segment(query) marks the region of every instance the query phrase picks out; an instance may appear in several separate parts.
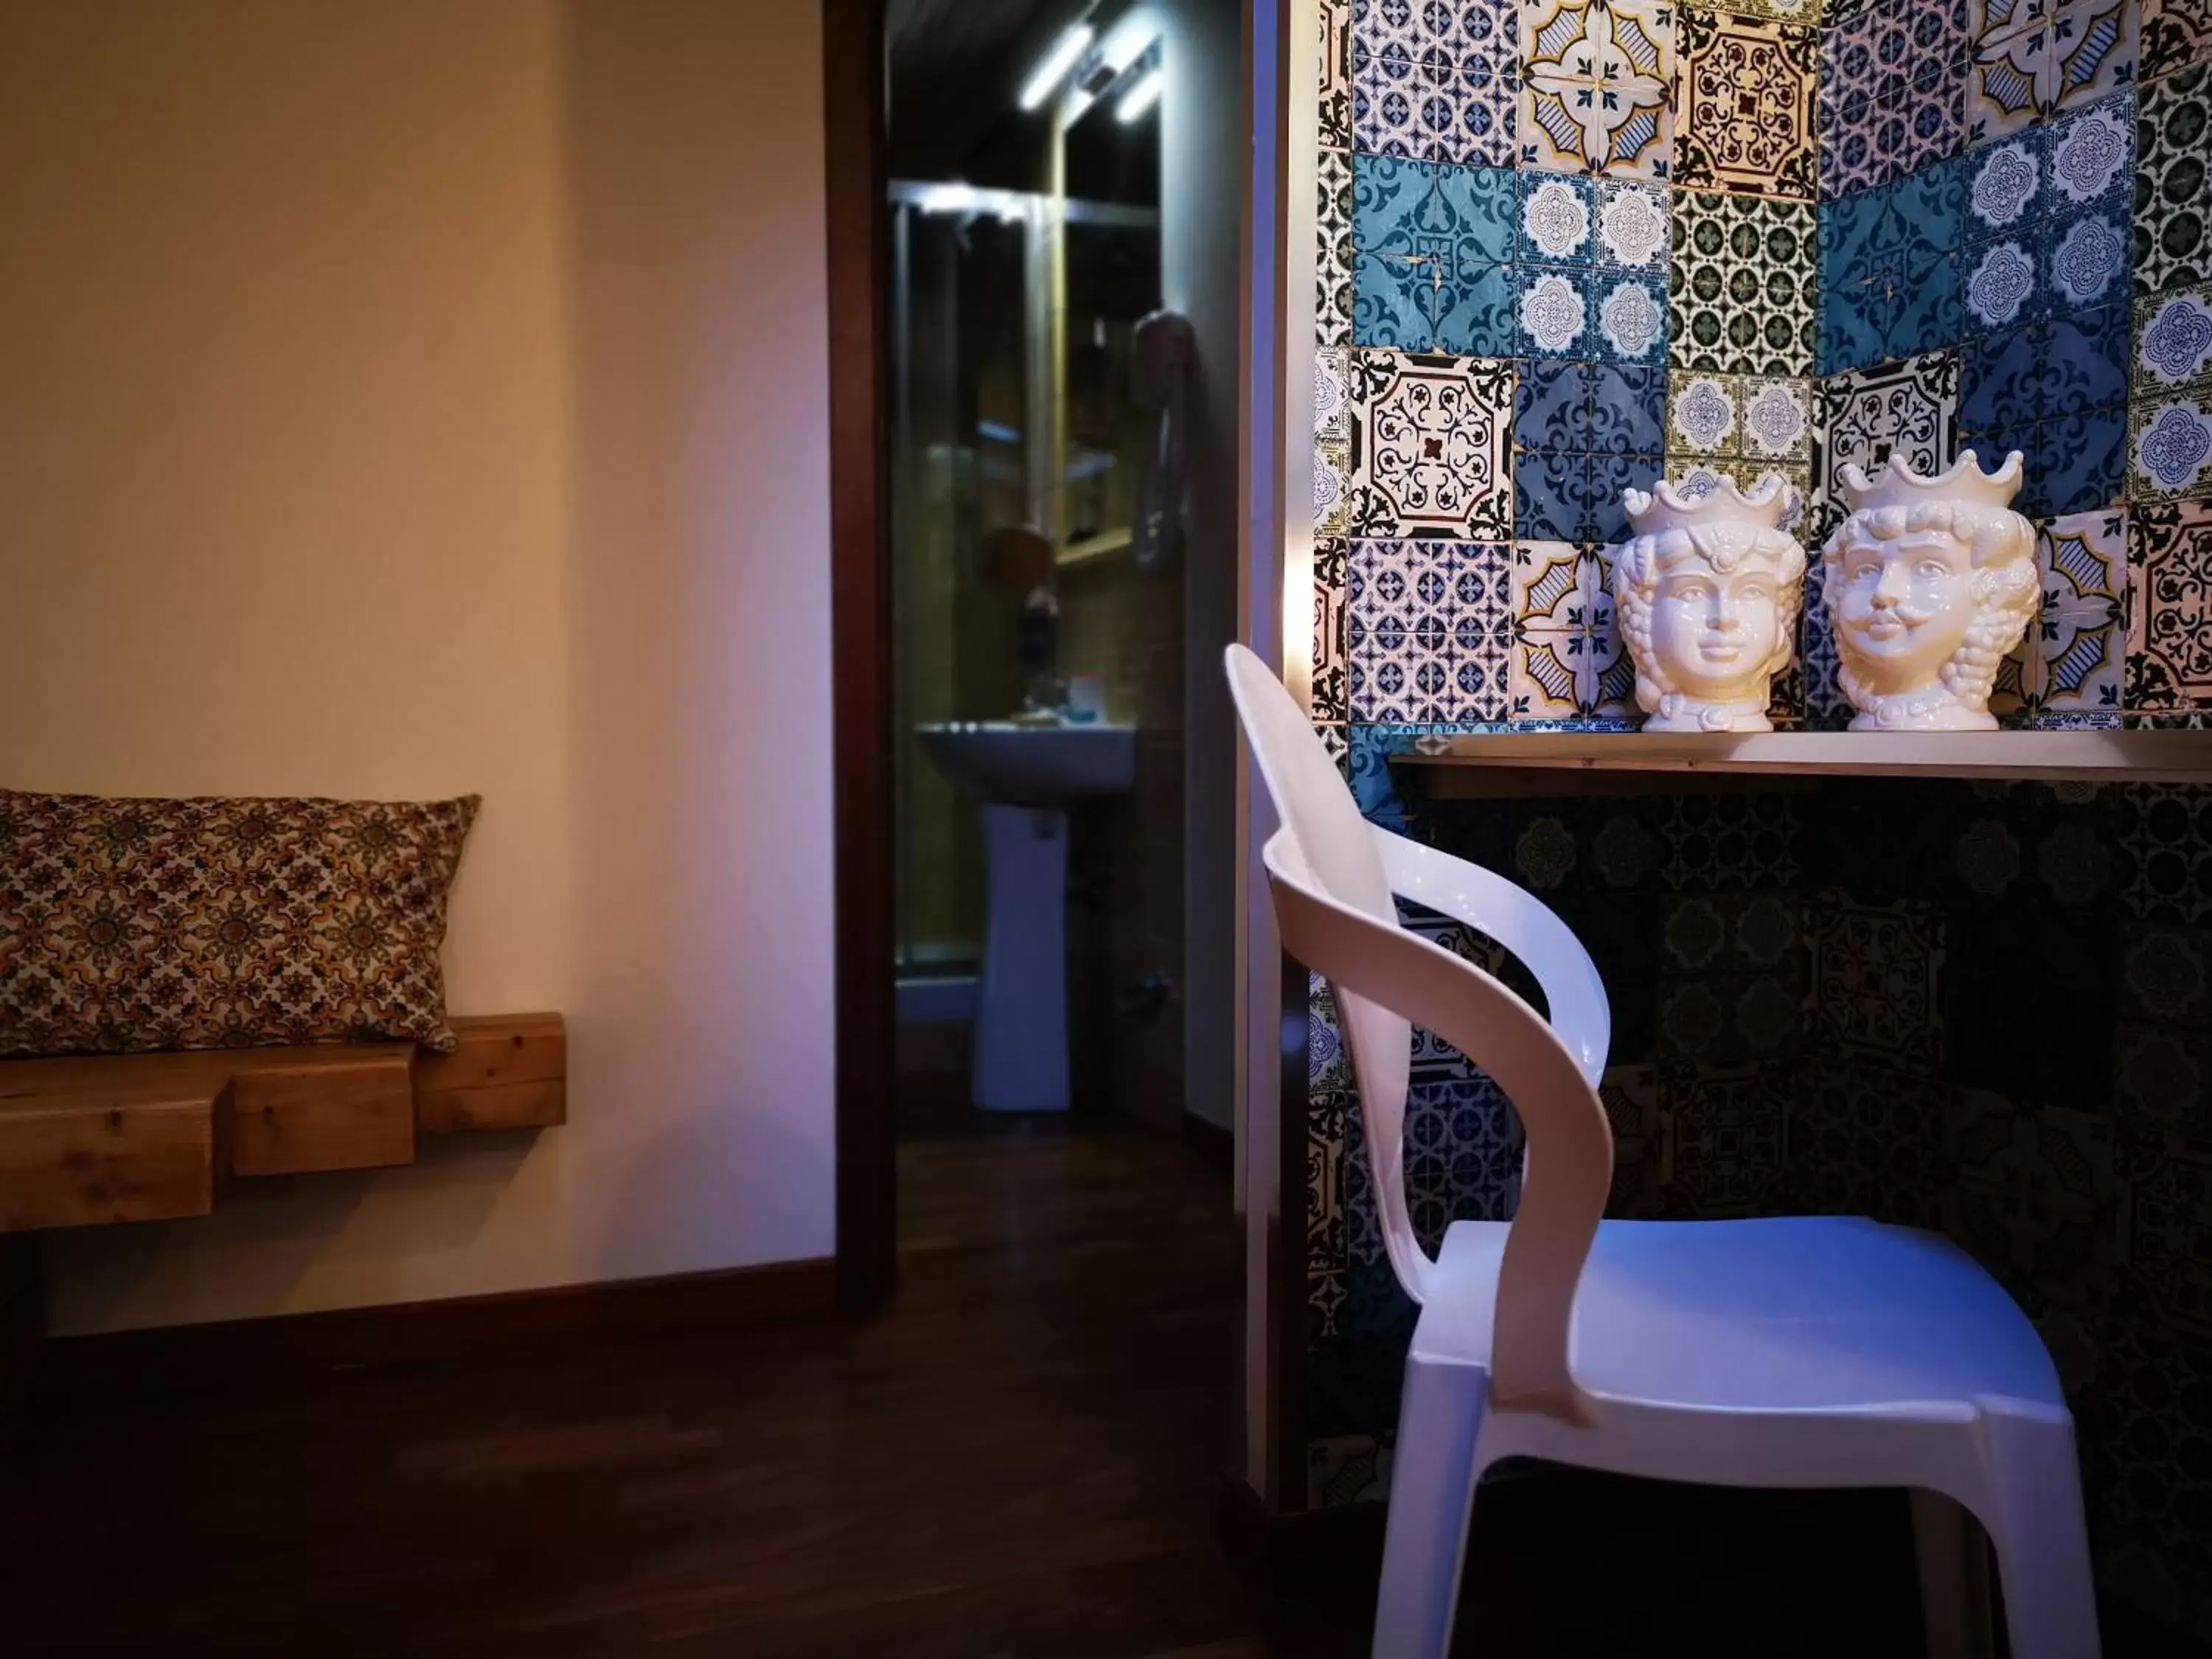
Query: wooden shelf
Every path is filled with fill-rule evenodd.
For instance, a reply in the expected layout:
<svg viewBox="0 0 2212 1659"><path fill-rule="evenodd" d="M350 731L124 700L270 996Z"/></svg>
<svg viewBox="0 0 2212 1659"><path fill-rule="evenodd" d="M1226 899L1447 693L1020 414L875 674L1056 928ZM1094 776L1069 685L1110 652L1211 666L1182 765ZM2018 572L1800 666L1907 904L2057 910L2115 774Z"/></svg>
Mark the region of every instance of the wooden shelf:
<svg viewBox="0 0 2212 1659"><path fill-rule="evenodd" d="M1701 775L1738 779L1869 776L1988 781L2026 780L2126 782L2212 783L2212 732L2174 730L2054 731L1917 733L1779 732L1735 734L1649 734L1639 732L1496 732L1416 738L1413 748L1390 757L1396 763L1436 769L1428 787L1440 796L1530 792L1529 772L1623 775L1611 787L1635 787L1638 775Z"/></svg>
<svg viewBox="0 0 2212 1659"><path fill-rule="evenodd" d="M414 1161L418 1134L558 1125L565 1121L566 1031L558 1014L453 1018L459 1045L452 1055L431 1054L404 1042L0 1060L0 1233L200 1216L212 1211L224 1180L386 1167Z"/></svg>

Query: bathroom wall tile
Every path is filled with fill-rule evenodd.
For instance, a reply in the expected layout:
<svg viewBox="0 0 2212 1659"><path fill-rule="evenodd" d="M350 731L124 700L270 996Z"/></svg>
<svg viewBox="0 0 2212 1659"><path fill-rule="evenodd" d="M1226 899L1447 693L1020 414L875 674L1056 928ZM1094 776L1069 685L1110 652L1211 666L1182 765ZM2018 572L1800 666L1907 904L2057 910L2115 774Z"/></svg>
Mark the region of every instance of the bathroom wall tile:
<svg viewBox="0 0 2212 1659"><path fill-rule="evenodd" d="M2039 528L2036 555L2043 601L2015 655L2021 712L2031 720L2051 715L2118 715L2121 704L2127 641L2127 518L2123 511L2109 509L2057 517Z"/></svg>
<svg viewBox="0 0 2212 1659"><path fill-rule="evenodd" d="M1519 325L1516 355L1587 357L1594 354L1595 332L1581 273L1569 269L1528 263L1514 267L1515 313Z"/></svg>
<svg viewBox="0 0 2212 1659"><path fill-rule="evenodd" d="M2041 221L2046 195L2055 193L2045 181L2045 130L2033 128L1971 152L1964 160L1963 240L1970 244L2023 236Z"/></svg>
<svg viewBox="0 0 2212 1659"><path fill-rule="evenodd" d="M2039 104L2044 114L2089 103L2135 84L2139 50L2140 0L2056 0L2049 31L2051 43L2045 63L2047 80L2039 88Z"/></svg>
<svg viewBox="0 0 2212 1659"><path fill-rule="evenodd" d="M1655 275L1601 269L1586 276L1584 290L1589 313L1593 349L1603 358L1626 362L1663 365L1666 361L1669 308L1663 289Z"/></svg>
<svg viewBox="0 0 2212 1659"><path fill-rule="evenodd" d="M1659 1067L1659 1092L1664 1145L1661 1179L1662 1205L1667 1215L1717 1217L1770 1213L1783 1197L1784 1176L1783 1157L1792 1094L1786 1067L1749 1067L1723 1071L1676 1060Z"/></svg>
<svg viewBox="0 0 2212 1659"><path fill-rule="evenodd" d="M1342 347L1352 343L1354 301L1352 219L1353 179L1350 156L1340 151L1322 148L1316 155L1316 345L1322 347Z"/></svg>
<svg viewBox="0 0 2212 1659"><path fill-rule="evenodd" d="M2205 0L2142 0L2140 20L2140 78L2148 82L2212 58L2212 3Z"/></svg>
<svg viewBox="0 0 2212 1659"><path fill-rule="evenodd" d="M1967 143L1981 144L2133 85L2137 56L2136 5L2133 0L1976 0L1972 19L1974 38L1967 98Z"/></svg>
<svg viewBox="0 0 2212 1659"><path fill-rule="evenodd" d="M1817 194L1818 161L1814 109L1820 78L1818 30L1803 25L1743 16L1700 7L1682 7L1675 14L1677 67L1673 94L1675 150L1674 181L1683 186L1811 199Z"/></svg>
<svg viewBox="0 0 2212 1659"><path fill-rule="evenodd" d="M2063 415L2037 423L2034 459L2038 472L2023 494L2029 506L2022 509L2035 517L2075 514L2118 505L2124 495L2124 472L2128 431L2126 408L2116 405Z"/></svg>
<svg viewBox="0 0 2212 1659"><path fill-rule="evenodd" d="M1586 522L1585 500L1589 458L1580 453L1540 452L1517 455L1515 466L1515 534L1519 538L1541 541L1573 541L1583 536Z"/></svg>
<svg viewBox="0 0 2212 1659"><path fill-rule="evenodd" d="M2037 318L2044 308L2045 283L2039 240L2032 234L1968 246L1960 255L1961 319L1969 337L1996 331Z"/></svg>
<svg viewBox="0 0 2212 1659"><path fill-rule="evenodd" d="M1662 363L1605 362L1593 365L1590 378L1589 434L1592 453L1622 456L1656 456L1663 452L1665 410L1668 393L1668 372Z"/></svg>
<svg viewBox="0 0 2212 1659"><path fill-rule="evenodd" d="M1417 1083L1409 1090L1405 1128L1404 1160L1409 1215L1424 1250L1438 1250L1446 1228L1455 1219L1508 1220L1517 1200L1522 1141L1513 1109L1492 1081L1480 1073L1463 1080Z"/></svg>
<svg viewBox="0 0 2212 1659"><path fill-rule="evenodd" d="M1811 379L1750 376L1743 383L1741 456L1747 464L1803 465L1809 463L1816 415L1814 391Z"/></svg>
<svg viewBox="0 0 2212 1659"><path fill-rule="evenodd" d="M1489 720L1504 717L1504 672L1510 625L1509 550L1502 545L1403 540L1362 540L1352 544L1349 559L1347 647L1351 720L1362 723L1421 724Z"/></svg>
<svg viewBox="0 0 2212 1659"><path fill-rule="evenodd" d="M2133 287L2136 297L2212 282L2212 234L2207 234L2207 219L2212 216L2212 169L2204 166L2201 137L2212 125L2212 65L2201 64L2139 89L2133 225Z"/></svg>
<svg viewBox="0 0 2212 1659"><path fill-rule="evenodd" d="M2212 503L2193 500L2137 504L2132 508L2130 548L2130 613L2125 702L2130 709L2179 713L2212 708Z"/></svg>
<svg viewBox="0 0 2212 1659"><path fill-rule="evenodd" d="M1341 538L1316 538L1313 550L1312 717L1318 724L1340 724L1350 719L1347 623L1349 603L1350 544Z"/></svg>
<svg viewBox="0 0 2212 1659"><path fill-rule="evenodd" d="M1517 365L1514 441L1520 450L1582 454L1590 451L1591 376L1596 366L1583 360L1529 359Z"/></svg>
<svg viewBox="0 0 2212 1659"><path fill-rule="evenodd" d="M2035 388L2041 407L2056 414L2069 414L2087 409L2115 407L2125 403L2129 385L2129 307L2123 299L2070 314L2059 314L2036 330Z"/></svg>
<svg viewBox="0 0 2212 1659"><path fill-rule="evenodd" d="M1887 270L1840 283L1824 286L1819 297L1816 369L1826 377L1865 369L1881 362L1887 341L1895 333L1894 276Z"/></svg>
<svg viewBox="0 0 2212 1659"><path fill-rule="evenodd" d="M1455 275L1438 279L1434 334L1437 350L1463 356L1500 358L1519 355L1521 333L1515 265L1505 263L1478 263L1461 265Z"/></svg>
<svg viewBox="0 0 2212 1659"><path fill-rule="evenodd" d="M1660 1057L1725 1067L1778 1061L1795 1054L1803 1042L1806 1024L1802 906L1797 895L1783 890L1740 894L1679 893L1665 898L1659 1000Z"/></svg>
<svg viewBox="0 0 2212 1659"><path fill-rule="evenodd" d="M1355 352L1350 404L1361 435L1351 481L1354 533L1376 537L1448 537L1475 541L1504 541L1512 535L1511 434L1514 388L1510 362L1387 350Z"/></svg>
<svg viewBox="0 0 2212 1659"><path fill-rule="evenodd" d="M1349 443L1316 437L1314 451L1315 531L1321 535L1345 535L1350 532L1353 463Z"/></svg>
<svg viewBox="0 0 2212 1659"><path fill-rule="evenodd" d="M1969 237L1970 215L1968 199L1972 158L1956 157L1925 166L1895 179L1883 196L1887 215L1880 232L1881 244L1893 246L1899 259L1909 265L1925 263L1962 245Z"/></svg>
<svg viewBox="0 0 2212 1659"><path fill-rule="evenodd" d="M2212 377L2212 285L2197 285L2137 300L2133 307L2134 339L2131 366L2136 393L2147 398L2191 388Z"/></svg>
<svg viewBox="0 0 2212 1659"><path fill-rule="evenodd" d="M1511 582L1512 653L1509 678L1510 717L1516 721L1617 716L1632 713L1633 673L1620 643L1603 556L1588 545L1532 540L1516 544Z"/></svg>
<svg viewBox="0 0 2212 1659"><path fill-rule="evenodd" d="M1316 9L1320 39L1318 54L1318 143L1325 149L1348 150L1352 143L1351 103L1352 45L1352 0L1318 0Z"/></svg>
<svg viewBox="0 0 2212 1659"><path fill-rule="evenodd" d="M2053 219L2047 231L2044 280L2053 316L2065 315L2109 301L2126 301L2130 294L2130 236L2126 208L2115 204L2091 206Z"/></svg>
<svg viewBox="0 0 2212 1659"><path fill-rule="evenodd" d="M1625 491L1630 488L1650 491L1663 472L1660 456L1597 454L1589 459L1585 537L1592 542L1610 547L1627 539L1631 532L1622 498Z"/></svg>
<svg viewBox="0 0 2212 1659"><path fill-rule="evenodd" d="M1670 374L1666 449L1670 457L1733 458L1740 453L1742 442L1741 413L1744 398L1744 377L1676 370Z"/></svg>
<svg viewBox="0 0 2212 1659"><path fill-rule="evenodd" d="M2130 501L2145 503L2179 499L2196 499L2212 494L2212 397L2185 391L2137 398L2130 407L2130 443L2125 491Z"/></svg>
<svg viewBox="0 0 2212 1659"><path fill-rule="evenodd" d="M1340 348L1318 349L1315 355L1314 397L1315 453L1314 465L1315 527L1317 534L1341 536L1349 532L1356 476L1364 447L1364 429L1350 397L1349 351Z"/></svg>
<svg viewBox="0 0 2212 1659"><path fill-rule="evenodd" d="M1595 255L1595 195L1589 179L1552 173L1523 172L1517 173L1514 258L1517 260L1540 260L1563 265L1590 265Z"/></svg>
<svg viewBox="0 0 2212 1659"><path fill-rule="evenodd" d="M1674 368L1713 373L1807 378L1813 373L1816 339L1817 231L1812 204L1687 191L1678 193L1675 207L1674 262L1670 281L1670 363Z"/></svg>
<svg viewBox="0 0 2212 1659"><path fill-rule="evenodd" d="M1839 475L1844 465L1854 464L1870 475L1895 457L1924 475L1943 469L1956 456L1960 423L1961 359L1957 351L1925 354L1820 381L1822 441L1814 451L1819 522L1814 532L1821 539L1844 515Z"/></svg>
<svg viewBox="0 0 2212 1659"><path fill-rule="evenodd" d="M1617 0L1609 7L1595 0L1520 0L1521 97L1516 131L1521 166L1544 170L1665 179L1673 168L1672 85L1674 75L1674 12L1663 0Z"/></svg>
<svg viewBox="0 0 2212 1659"><path fill-rule="evenodd" d="M1595 189L1595 232L1596 261L1600 270L1638 272L1663 279L1668 270L1672 191L1664 185L1610 177L1599 179Z"/></svg>
<svg viewBox="0 0 2212 1659"><path fill-rule="evenodd" d="M2064 210L2107 201L2126 202L2131 191L2135 155L2136 94L2132 88L2081 106L2058 117L2047 130L2045 178L2053 205Z"/></svg>
<svg viewBox="0 0 2212 1659"><path fill-rule="evenodd" d="M1836 892L1816 895L1807 913L1810 994L1820 1036L1826 1050L1929 1074L1940 1060L1943 1031L1940 989L1945 945L1943 919L1929 906L1908 902L1881 906L1859 904Z"/></svg>
<svg viewBox="0 0 2212 1659"><path fill-rule="evenodd" d="M1899 264L1894 293L1887 313L1881 355L1887 360L1914 356L1956 343L1964 335L1964 304L1957 258L1951 253L1923 254L1918 263Z"/></svg>
<svg viewBox="0 0 2212 1659"><path fill-rule="evenodd" d="M1803 869L1803 831L1796 799L1781 793L1669 796L1659 804L1662 883L1668 890L1726 892L1788 888Z"/></svg>
<svg viewBox="0 0 2212 1659"><path fill-rule="evenodd" d="M2045 325L2025 323L1978 337L1964 348L1963 394L1960 404L1960 420L1969 430L1982 431L2029 422L2043 405L2040 366L2043 355L2039 340L2048 331Z"/></svg>

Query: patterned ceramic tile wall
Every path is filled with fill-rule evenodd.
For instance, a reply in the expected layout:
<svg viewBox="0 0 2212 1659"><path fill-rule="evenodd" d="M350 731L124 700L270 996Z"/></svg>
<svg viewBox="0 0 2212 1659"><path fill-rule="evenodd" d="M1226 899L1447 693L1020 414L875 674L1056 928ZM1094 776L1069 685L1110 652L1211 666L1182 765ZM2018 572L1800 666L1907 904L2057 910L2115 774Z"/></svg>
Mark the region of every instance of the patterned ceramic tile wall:
<svg viewBox="0 0 2212 1659"><path fill-rule="evenodd" d="M1839 469L2021 449L2045 578L2042 610L2000 678L1995 704L2009 724L2205 722L2212 702L2212 0L1322 0L1316 280L1315 718L1366 815L1509 873L1552 902L1592 950L1614 1006L1614 1064L1601 1091L1617 1142L1613 1213L1675 1216L1842 1209L1951 1231L2003 1276L2052 1344L2080 1419L2100 1571L2113 1587L2212 1634L2212 797L2160 787L2063 799L2046 790L1828 785L1814 794L1448 804L1406 797L1389 758L1439 733L1634 723L1605 576L1624 485L1784 475L1809 548L1840 521ZM1305 1145L1308 1501L1370 1500L1386 1492L1408 1308L1383 1260L1357 1107L1324 990L1316 988ZM1418 1033L1406 1175L1418 1228L1510 1211L1516 1146L1509 1109L1464 1060ZM1847 718L1818 599L1806 605L1801 670L1778 686L1777 720L1833 727Z"/></svg>

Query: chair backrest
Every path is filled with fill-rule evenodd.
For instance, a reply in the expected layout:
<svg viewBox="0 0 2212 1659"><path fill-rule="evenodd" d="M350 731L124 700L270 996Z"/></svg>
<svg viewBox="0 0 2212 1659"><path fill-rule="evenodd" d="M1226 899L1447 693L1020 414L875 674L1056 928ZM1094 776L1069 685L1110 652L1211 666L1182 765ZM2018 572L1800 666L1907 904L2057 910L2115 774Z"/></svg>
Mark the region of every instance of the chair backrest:
<svg viewBox="0 0 2212 1659"><path fill-rule="evenodd" d="M1265 854L1281 933L1291 953L1330 983L1352 1066L1380 1221L1393 1267L1411 1297L1426 1301L1435 1269L1415 1240L1405 1198L1401 1150L1413 1023L1430 1030L1480 1064L1519 1111L1530 1146L1522 1192L1499 1273L1493 1333L1493 1399L1579 1419L1583 1408L1566 1361L1573 1293L1605 1202L1613 1170L1611 1134L1583 1061L1523 1000L1475 965L1401 927L1379 842L1385 833L1367 823L1307 717L1263 661L1241 646L1230 646L1224 663L1241 720L1283 825Z"/></svg>

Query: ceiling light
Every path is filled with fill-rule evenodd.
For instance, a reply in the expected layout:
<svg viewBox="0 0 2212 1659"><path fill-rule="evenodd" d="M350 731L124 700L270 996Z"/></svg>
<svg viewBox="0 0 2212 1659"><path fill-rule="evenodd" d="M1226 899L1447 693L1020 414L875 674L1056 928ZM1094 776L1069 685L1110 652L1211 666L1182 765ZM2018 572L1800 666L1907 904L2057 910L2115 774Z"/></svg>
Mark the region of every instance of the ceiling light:
<svg viewBox="0 0 2212 1659"><path fill-rule="evenodd" d="M1158 100L1164 88L1164 70L1156 66L1145 75L1121 99L1116 108L1116 120L1122 124L1132 124L1146 113Z"/></svg>
<svg viewBox="0 0 2212 1659"><path fill-rule="evenodd" d="M1019 108L1032 112L1043 105L1074 66L1091 41L1094 31L1088 24L1076 24L1064 32L1024 83L1019 95Z"/></svg>

